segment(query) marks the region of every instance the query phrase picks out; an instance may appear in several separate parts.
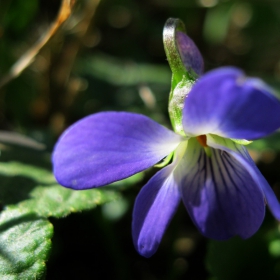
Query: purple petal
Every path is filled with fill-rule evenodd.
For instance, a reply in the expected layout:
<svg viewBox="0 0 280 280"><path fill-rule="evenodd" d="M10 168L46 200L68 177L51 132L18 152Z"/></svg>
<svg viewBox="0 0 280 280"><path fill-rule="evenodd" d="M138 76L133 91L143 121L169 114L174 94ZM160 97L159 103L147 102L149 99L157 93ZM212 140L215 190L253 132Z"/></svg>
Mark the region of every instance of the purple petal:
<svg viewBox="0 0 280 280"><path fill-rule="evenodd" d="M215 149L211 149L212 154L211 157L207 156L203 149L194 137L189 142L186 152L178 168L175 172L181 173L181 191L183 201L192 219L202 233L207 237L219 240L224 240L239 234L242 238L247 238L254 234L259 228L264 218L265 210L264 197L258 186L256 181L247 170L246 166L226 151Z"/></svg>
<svg viewBox="0 0 280 280"><path fill-rule="evenodd" d="M255 181L262 192L269 207L274 217L278 220L280 220L280 204L277 198L272 189L269 185L266 180L261 173L248 153L245 147L236 144L230 140L221 138L217 136L210 136L207 143L213 147L225 150L238 160L246 169L251 175L251 176Z"/></svg>
<svg viewBox="0 0 280 280"><path fill-rule="evenodd" d="M245 139L251 140L265 136L273 132L280 127L280 102L275 96L271 94L271 90L264 84L260 80L245 78L240 70L234 68L226 67L212 71L201 77L193 87L186 99L183 114L183 125L186 133L190 135L198 135L211 133L228 138Z"/></svg>
<svg viewBox="0 0 280 280"><path fill-rule="evenodd" d="M125 178L151 167L174 150L181 140L181 137L145 116L137 114L120 112L109 112L95 114L85 118L76 123L64 132L55 147L53 157L54 174L59 183L64 186L75 189L85 189L102 186Z"/></svg>
<svg viewBox="0 0 280 280"><path fill-rule="evenodd" d="M136 199L134 207L133 215L132 232L134 244L136 249L142 256L149 257L155 253L158 247L164 233L176 210L180 201L180 194L172 172L174 168L173 164L172 164L159 171L141 190Z"/></svg>
<svg viewBox="0 0 280 280"><path fill-rule="evenodd" d="M182 60L185 66L188 71L193 70L199 76L203 74L204 66L203 58L202 57L197 47L191 38L186 35L185 33L179 31L177 32L176 33L176 40L178 49Z"/></svg>

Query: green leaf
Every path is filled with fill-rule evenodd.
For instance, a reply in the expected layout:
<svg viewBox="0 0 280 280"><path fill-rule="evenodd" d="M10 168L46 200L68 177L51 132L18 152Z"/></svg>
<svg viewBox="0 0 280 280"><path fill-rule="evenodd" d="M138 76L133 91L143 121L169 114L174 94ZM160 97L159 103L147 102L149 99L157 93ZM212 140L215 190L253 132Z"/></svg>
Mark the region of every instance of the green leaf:
<svg viewBox="0 0 280 280"><path fill-rule="evenodd" d="M45 184L51 184L55 182L56 182L54 177L52 173L49 170L31 165L25 164L19 162L15 162L11 161L12 162L1 162L0 165L0 175L3 175L11 177L18 176L22 176L30 179L38 183Z"/></svg>
<svg viewBox="0 0 280 280"><path fill-rule="evenodd" d="M67 189L57 184L55 178L49 170L18 162L0 162L0 169L1 190L0 194L2 205L9 205L5 211L0 215L0 279L42 279L45 271L45 265L51 245L50 240L52 233L52 226L45 217L62 217L74 212L91 209L103 203L116 200L120 197L118 190L122 189L142 179L142 174L138 174L127 179L113 184L107 188L78 191Z"/></svg>
<svg viewBox="0 0 280 280"><path fill-rule="evenodd" d="M5 280L30 279L42 279L45 271L45 263L48 258L51 245L50 239L53 234L53 229L52 225L48 220L15 208L10 207L1 213L0 218L0 279Z"/></svg>
<svg viewBox="0 0 280 280"><path fill-rule="evenodd" d="M43 217L63 217L73 212L92 209L97 206L120 198L120 190L124 189L142 180L143 174L140 173L121 181L114 183L103 188L79 191L65 188L58 184L50 171L45 169L17 162L2 162L0 165L0 171L1 189L0 196L2 204L7 205L16 204L24 211L36 213Z"/></svg>
<svg viewBox="0 0 280 280"><path fill-rule="evenodd" d="M1 183L0 200L3 205L7 205L16 204L20 202L29 198L29 194L36 186L41 185L48 185L56 183L55 179L50 171L30 165L25 164L18 162L0 162L0 179Z"/></svg>
<svg viewBox="0 0 280 280"><path fill-rule="evenodd" d="M89 190L77 191L65 188L57 184L49 186L37 186L30 194L31 198L20 203L19 202L19 207L27 211L31 211L36 213L41 216L46 217L57 217L55 218L63 217L70 214L70 213L85 210L92 209L97 206L116 199L119 198L119 194L113 191L101 189L93 189Z"/></svg>

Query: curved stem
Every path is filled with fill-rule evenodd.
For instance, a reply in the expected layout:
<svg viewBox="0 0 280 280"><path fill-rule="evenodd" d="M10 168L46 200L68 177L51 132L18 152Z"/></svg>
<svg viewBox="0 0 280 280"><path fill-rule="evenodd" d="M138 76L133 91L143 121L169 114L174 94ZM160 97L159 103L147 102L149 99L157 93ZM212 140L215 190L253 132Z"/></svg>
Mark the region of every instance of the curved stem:
<svg viewBox="0 0 280 280"><path fill-rule="evenodd" d="M176 31L180 31L185 32L185 28L184 24L180 19L170 18L166 21L163 31L163 37L164 47L166 54L171 70L173 74L173 81L176 85L182 78L182 77L186 72L186 70L179 53L176 43Z"/></svg>

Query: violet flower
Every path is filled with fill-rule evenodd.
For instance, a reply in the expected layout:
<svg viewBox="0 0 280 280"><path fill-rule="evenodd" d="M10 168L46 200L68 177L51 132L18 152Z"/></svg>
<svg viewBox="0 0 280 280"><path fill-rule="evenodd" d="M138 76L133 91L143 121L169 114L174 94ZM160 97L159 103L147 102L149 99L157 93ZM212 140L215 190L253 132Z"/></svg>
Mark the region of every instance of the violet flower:
<svg viewBox="0 0 280 280"><path fill-rule="evenodd" d="M54 174L59 183L68 188L79 190L100 187L128 177L153 166L169 155L173 155L172 162L156 173L142 189L136 199L133 212L132 233L135 248L142 256L149 257L156 252L163 235L177 208L181 199L194 223L202 234L213 239L224 240L236 235L246 239L258 230L264 218L266 203L276 218L280 220L280 205L272 190L241 143L248 143L244 139L257 139L273 132L280 127L280 102L266 85L258 79L246 78L241 70L231 67L225 67L203 74L191 87L175 85L173 94L185 92L181 114L178 118L181 124L173 122L176 133L162 126L144 115L122 112L104 112L91 115L79 121L66 130L57 143L53 155ZM178 49L181 60L188 72L200 75L202 59L194 57L190 59L185 51L184 45L192 46L194 56L200 55L192 41L183 33L177 33L180 37Z"/></svg>

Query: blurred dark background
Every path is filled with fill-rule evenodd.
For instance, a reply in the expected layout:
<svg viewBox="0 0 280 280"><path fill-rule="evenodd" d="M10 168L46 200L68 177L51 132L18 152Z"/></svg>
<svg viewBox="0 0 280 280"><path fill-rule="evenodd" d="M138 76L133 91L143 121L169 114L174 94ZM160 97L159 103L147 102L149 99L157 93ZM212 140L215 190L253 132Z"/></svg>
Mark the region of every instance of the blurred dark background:
<svg viewBox="0 0 280 280"><path fill-rule="evenodd" d="M188 35L194 40L204 57L205 71L225 65L240 67L250 76L258 76L275 88L276 94L280 89L280 0L273 0L149 0L76 0L70 17L41 49L31 65L25 69L21 75L0 87L0 129L17 131L45 144L50 154L57 138L65 128L80 118L99 111L120 110L142 113L170 127L167 111L171 74L163 48L162 33L165 21L170 17L180 18L185 24ZM250 279L280 279L280 235L277 224L269 212L259 232L247 241L237 238L224 242L209 241L197 232L182 204L164 237L157 253L149 259L139 256L133 248L131 237L131 216L134 199L140 189L156 170L152 169L143 174L142 178L127 188L122 189L123 199L102 206L92 211L74 214L64 219L51 219L54 227L53 249L49 260L46 279L139 279L144 280L167 279L213 280ZM61 2L53 0L0 0L0 84L16 61L34 45L56 18ZM280 191L280 162L279 157L280 137L275 136L249 146L250 152L276 193Z"/></svg>

